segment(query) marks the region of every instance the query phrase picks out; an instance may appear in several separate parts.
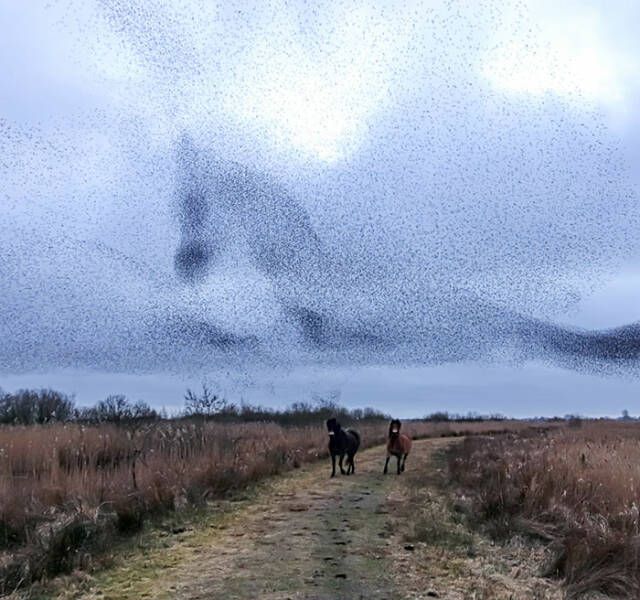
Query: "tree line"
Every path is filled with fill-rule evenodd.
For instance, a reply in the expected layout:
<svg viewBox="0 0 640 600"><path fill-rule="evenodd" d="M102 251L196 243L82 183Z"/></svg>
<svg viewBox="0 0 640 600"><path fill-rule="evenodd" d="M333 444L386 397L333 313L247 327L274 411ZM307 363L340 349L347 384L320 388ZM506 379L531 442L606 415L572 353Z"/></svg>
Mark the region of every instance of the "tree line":
<svg viewBox="0 0 640 600"><path fill-rule="evenodd" d="M356 422L388 420L390 416L374 408L348 409L338 404L335 397L324 398L316 397L313 402L296 402L283 409L275 409L243 403L231 403L204 383L199 391L187 389L182 410L170 417L164 410L158 411L143 401L133 401L123 395L111 395L91 406L77 406L74 397L51 389L24 389L11 393L0 392L0 424L21 425L38 425L60 422L74 422L94 424L104 423L127 424L169 419L202 419L223 422L245 422L268 421L287 426L298 426L322 422L330 417L335 417L345 425Z"/></svg>
<svg viewBox="0 0 640 600"><path fill-rule="evenodd" d="M117 423L138 420L153 420L161 418L161 414L143 401L132 401L122 395L111 395L90 407L77 406L73 397L51 389L41 389L37 390L24 389L11 393L4 393L0 390L0 424L33 425L57 422L106 422Z"/></svg>

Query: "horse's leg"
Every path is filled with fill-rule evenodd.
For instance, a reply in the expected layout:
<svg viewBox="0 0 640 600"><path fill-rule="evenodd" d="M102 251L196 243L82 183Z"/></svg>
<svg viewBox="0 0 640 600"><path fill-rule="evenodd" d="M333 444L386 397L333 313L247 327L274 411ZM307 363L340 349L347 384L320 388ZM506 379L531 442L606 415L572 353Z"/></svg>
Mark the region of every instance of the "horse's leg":
<svg viewBox="0 0 640 600"><path fill-rule="evenodd" d="M343 467L343 464L344 454L340 454L339 465L341 473L341 474L345 475L346 473Z"/></svg>
<svg viewBox="0 0 640 600"><path fill-rule="evenodd" d="M336 464L336 455L334 454L331 455L332 461L332 472L331 477L333 477L335 476Z"/></svg>
<svg viewBox="0 0 640 600"><path fill-rule="evenodd" d="M397 474L401 474L401 454L398 454L397 457Z"/></svg>
<svg viewBox="0 0 640 600"><path fill-rule="evenodd" d="M388 470L388 465L390 458L390 454L387 454L384 468L383 473L386 474L387 474Z"/></svg>
<svg viewBox="0 0 640 600"><path fill-rule="evenodd" d="M402 465L401 469L403 473L405 471L406 461L408 454L404 454L403 457Z"/></svg>
<svg viewBox="0 0 640 600"><path fill-rule="evenodd" d="M354 456L356 455L351 455L350 461L351 467L351 473L354 474L355 474L355 469Z"/></svg>

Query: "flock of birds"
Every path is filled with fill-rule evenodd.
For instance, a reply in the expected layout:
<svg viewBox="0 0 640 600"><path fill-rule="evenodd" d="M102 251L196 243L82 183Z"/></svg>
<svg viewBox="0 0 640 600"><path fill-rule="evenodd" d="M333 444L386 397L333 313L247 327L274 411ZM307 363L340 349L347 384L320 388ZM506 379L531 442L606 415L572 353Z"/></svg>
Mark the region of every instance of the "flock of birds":
<svg viewBox="0 0 640 600"><path fill-rule="evenodd" d="M357 145L339 160L322 163L270 139L269 128L224 117L224 88L235 65L250 56L259 71L267 67L246 49L261 35L276 43L279 24L269 25L266 10L231 11L223 17L236 35L232 41L219 24L198 16L198 3L173 11L157 6L143 10L117 0L98 2L101 26L111 32L105 43L125 46L144 75L126 80L99 110L87 107L57 116L53 124L1 121L3 196L1 211L0 371L9 372L69 366L131 371L200 369L215 364L430 364L463 360L544 361L584 370L634 369L640 354L640 324L603 332L562 327L555 321L632 251L640 216L613 141L596 115L553 98L512 97L492 89L472 67L499 12L494 6L483 14L484 28L446 2L417 14L418 26L406 27L400 15L370 15L407 36L397 47L396 71L376 73L380 87L392 88L377 113L367 114ZM290 14L300 27L283 33L281 45L293 37L313 56L330 61L323 15ZM85 44L93 20L73 30L79 44Z"/></svg>

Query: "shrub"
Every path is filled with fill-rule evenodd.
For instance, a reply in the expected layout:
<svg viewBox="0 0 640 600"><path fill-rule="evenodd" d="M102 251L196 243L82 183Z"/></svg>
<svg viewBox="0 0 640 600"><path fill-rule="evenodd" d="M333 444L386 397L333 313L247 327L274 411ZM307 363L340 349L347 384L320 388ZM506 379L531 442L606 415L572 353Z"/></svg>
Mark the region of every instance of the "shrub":
<svg viewBox="0 0 640 600"><path fill-rule="evenodd" d="M448 412L440 411L432 413L425 418L426 420L436 422L446 422L450 421L450 417Z"/></svg>

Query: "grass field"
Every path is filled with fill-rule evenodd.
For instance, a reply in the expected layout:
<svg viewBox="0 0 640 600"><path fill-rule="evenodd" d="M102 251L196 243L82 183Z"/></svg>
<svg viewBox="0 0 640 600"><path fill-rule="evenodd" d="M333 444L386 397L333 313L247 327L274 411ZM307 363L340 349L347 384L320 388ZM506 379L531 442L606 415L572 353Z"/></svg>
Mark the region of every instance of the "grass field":
<svg viewBox="0 0 640 600"><path fill-rule="evenodd" d="M0 590L7 591L41 578L92 565L94 559L117 537L138 531L147 518L191 506L204 506L207 501L277 473L326 456L327 438L323 423L310 426L286 427L272 423L218 423L200 419L181 419L144 423L83 425L79 423L0 427ZM405 424L406 430L416 437L520 430L528 424L513 421L487 422L442 422L413 421ZM387 422L357 423L365 447L383 443L387 432Z"/></svg>
<svg viewBox="0 0 640 600"><path fill-rule="evenodd" d="M502 436L466 438L464 443L452 448L449 455L449 471L452 482L459 488L459 499L472 501L469 508L485 529L500 539L522 534L538 537L548 544L547 560L540 567L547 576L563 578L569 598L589 592L599 592L615 597L640 597L640 524L639 520L640 486L640 424L609 421L586 421L567 428Z"/></svg>

